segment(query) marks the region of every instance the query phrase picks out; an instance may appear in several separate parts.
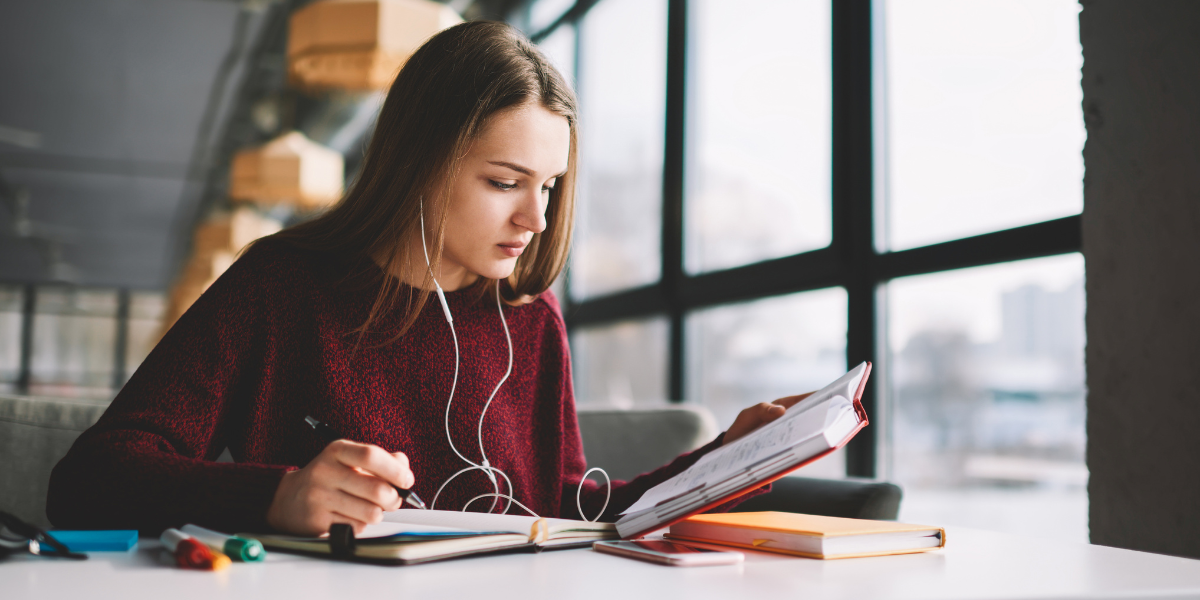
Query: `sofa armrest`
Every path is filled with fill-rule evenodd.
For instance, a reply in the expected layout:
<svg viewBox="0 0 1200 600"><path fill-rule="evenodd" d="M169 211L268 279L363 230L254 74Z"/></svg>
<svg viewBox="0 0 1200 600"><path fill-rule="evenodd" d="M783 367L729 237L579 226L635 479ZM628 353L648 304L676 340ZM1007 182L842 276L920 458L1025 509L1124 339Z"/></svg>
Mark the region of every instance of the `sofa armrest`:
<svg viewBox="0 0 1200 600"><path fill-rule="evenodd" d="M701 406L675 405L656 408L628 410L605 408L580 407L577 412L582 440L589 467L603 467L613 480L627 480L666 464L679 455L697 448L714 439L719 432L712 414Z"/></svg>
<svg viewBox="0 0 1200 600"><path fill-rule="evenodd" d="M845 480L834 480L787 476L776 481L770 492L750 499L737 506L732 512L776 511L839 517L885 520L896 520L903 491L899 487L891 483L849 479Z"/></svg>
<svg viewBox="0 0 1200 600"><path fill-rule="evenodd" d="M0 510L5 510L32 524L45 527L50 525L45 513L46 498L51 470L71 447L78 436L100 418L109 403L108 399L97 400L0 395Z"/></svg>

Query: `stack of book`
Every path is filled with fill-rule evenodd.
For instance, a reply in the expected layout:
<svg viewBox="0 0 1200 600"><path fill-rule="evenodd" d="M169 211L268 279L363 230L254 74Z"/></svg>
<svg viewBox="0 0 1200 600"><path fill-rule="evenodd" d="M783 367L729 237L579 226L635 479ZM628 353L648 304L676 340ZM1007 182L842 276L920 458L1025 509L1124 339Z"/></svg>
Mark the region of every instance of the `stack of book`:
<svg viewBox="0 0 1200 600"><path fill-rule="evenodd" d="M943 547L946 541L944 528L880 521L776 512L749 512L697 515L671 525L667 536L671 539L782 553L812 558L831 559L876 556L924 552Z"/></svg>

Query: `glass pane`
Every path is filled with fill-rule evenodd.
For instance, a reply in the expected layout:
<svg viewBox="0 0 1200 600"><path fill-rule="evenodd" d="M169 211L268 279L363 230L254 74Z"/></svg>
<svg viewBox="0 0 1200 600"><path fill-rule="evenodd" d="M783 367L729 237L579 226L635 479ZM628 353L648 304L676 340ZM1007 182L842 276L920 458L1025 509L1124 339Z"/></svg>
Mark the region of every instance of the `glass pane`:
<svg viewBox="0 0 1200 600"><path fill-rule="evenodd" d="M1085 450L1084 303L1082 255L1074 254L900 279L887 284L888 322L887 387L891 419L889 469L892 478L904 488L901 519L916 522L943 523L1088 541Z"/></svg>
<svg viewBox="0 0 1200 600"><path fill-rule="evenodd" d="M545 53L552 63L567 80L572 83L575 81L576 42L577 37L575 27L567 23L557 28L537 46Z"/></svg>
<svg viewBox="0 0 1200 600"><path fill-rule="evenodd" d="M689 58L688 130L685 263L690 273L727 268L828 246L831 238L830 167L831 48L829 0L771 0L750 6L718 0L703 0L689 4L694 40Z"/></svg>
<svg viewBox="0 0 1200 600"><path fill-rule="evenodd" d="M540 32L552 24L565 13L575 4L575 0L537 0L530 5L528 30L531 35Z"/></svg>
<svg viewBox="0 0 1200 600"><path fill-rule="evenodd" d="M887 116L885 145L887 168L884 249L904 249L994 231L1079 213L1082 209L1083 145L1086 136L1081 109L1081 49L1078 24L1079 3L1075 0L1014 0L1002 3L977 0L906 0L886 3L886 86Z"/></svg>
<svg viewBox="0 0 1200 600"><path fill-rule="evenodd" d="M36 312L33 325L33 350L31 360L31 394L103 397L111 394L114 361L113 352L115 345L117 294L114 290L84 290L72 288L40 287L36 295Z"/></svg>
<svg viewBox="0 0 1200 600"><path fill-rule="evenodd" d="M163 321L166 311L166 296L161 293L133 293L130 297L130 305L125 365L127 378L134 372L158 342L163 332Z"/></svg>
<svg viewBox="0 0 1200 600"><path fill-rule="evenodd" d="M581 181L570 291L573 297L580 299L656 282L661 272L661 202L665 120L666 0L604 0L588 12L580 24L579 71L581 158Z"/></svg>
<svg viewBox="0 0 1200 600"><path fill-rule="evenodd" d="M14 384L19 377L20 363L20 347L22 315L24 295L22 286L0 285L0 392L14 392Z"/></svg>
<svg viewBox="0 0 1200 600"><path fill-rule="evenodd" d="M665 317L643 320L627 321L611 325L577 330L571 335L572 363L576 399L579 404L612 406L620 408L663 404L667 398L667 358L668 322Z"/></svg>
<svg viewBox="0 0 1200 600"><path fill-rule="evenodd" d="M727 429L742 409L757 403L819 389L846 372L847 296L843 288L832 288L707 309L689 315L687 322L687 398L713 410L721 430ZM839 451L796 473L819 477L843 477L845 473L844 455Z"/></svg>

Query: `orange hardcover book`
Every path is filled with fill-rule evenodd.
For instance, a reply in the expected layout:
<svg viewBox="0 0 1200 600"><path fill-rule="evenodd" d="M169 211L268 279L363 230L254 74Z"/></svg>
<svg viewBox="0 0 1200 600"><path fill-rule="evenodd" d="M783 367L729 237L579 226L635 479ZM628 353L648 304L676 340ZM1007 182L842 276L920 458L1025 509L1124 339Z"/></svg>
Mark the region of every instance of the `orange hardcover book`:
<svg viewBox="0 0 1200 600"><path fill-rule="evenodd" d="M686 540L782 553L812 558L831 559L891 555L924 552L944 547L946 540L944 528L883 521L844 518L779 512L750 512L695 515L672 525L667 536L673 539Z"/></svg>

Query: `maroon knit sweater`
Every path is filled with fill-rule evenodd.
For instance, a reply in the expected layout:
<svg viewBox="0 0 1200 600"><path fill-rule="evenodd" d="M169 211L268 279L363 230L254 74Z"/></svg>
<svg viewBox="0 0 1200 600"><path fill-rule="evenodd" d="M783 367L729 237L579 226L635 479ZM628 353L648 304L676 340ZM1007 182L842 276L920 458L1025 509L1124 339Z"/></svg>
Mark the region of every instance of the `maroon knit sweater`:
<svg viewBox="0 0 1200 600"><path fill-rule="evenodd" d="M314 254L268 239L244 254L172 327L93 427L83 433L52 473L47 503L48 518L59 528L128 528L150 533L191 522L223 531L260 531L269 529L264 518L283 473L307 464L325 445L303 420L309 414L351 439L406 453L416 480L414 490L429 503L445 479L466 466L448 447L444 411L454 371L452 336L435 297L428 301L412 328L398 341L382 346L383 333L355 349L356 336L348 333L363 323L379 287L347 285L347 274L378 267ZM511 478L516 497L540 515L579 519L575 494L586 465L575 413L566 333L557 300L549 291L530 304L504 308L514 347L513 371L488 410L481 432L489 461ZM449 422L455 445L468 459L480 461L477 427L482 406L508 366L507 344L492 295L476 302L471 291L447 293L461 350L461 367ZM722 442L718 440L659 469L628 482L615 482L605 520L612 520L649 488L684 469ZM450 483L437 501L438 509L460 509L469 499L494 490L484 475L474 470ZM604 500L605 488L586 481L582 506L594 518ZM391 331L403 321L403 306L382 318L377 331ZM214 462L227 446L236 462ZM491 500L478 500L470 509L487 510Z"/></svg>

